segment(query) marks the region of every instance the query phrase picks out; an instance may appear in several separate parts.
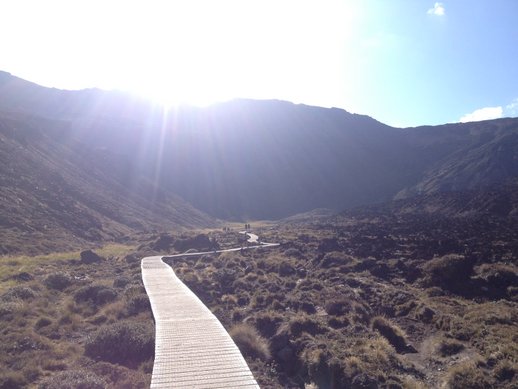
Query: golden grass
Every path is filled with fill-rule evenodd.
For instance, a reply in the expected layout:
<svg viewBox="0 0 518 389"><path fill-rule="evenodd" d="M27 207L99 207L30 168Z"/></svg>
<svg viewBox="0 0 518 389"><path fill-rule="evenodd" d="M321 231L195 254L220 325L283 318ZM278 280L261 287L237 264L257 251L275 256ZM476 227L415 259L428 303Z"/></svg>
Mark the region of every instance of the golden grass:
<svg viewBox="0 0 518 389"><path fill-rule="evenodd" d="M240 350L245 355L254 358L258 358L262 360L267 361L271 359L271 355L268 341L261 336L259 334L255 328L247 324L238 324L231 328L229 333Z"/></svg>
<svg viewBox="0 0 518 389"><path fill-rule="evenodd" d="M140 278L140 269L136 269L122 258L132 251L132 245L110 244L94 251L107 259L94 265L88 265L68 260L80 258L80 251L55 253L50 255L26 256L8 256L0 257L0 306L0 323L0 387L35 387L44 380L55 376L59 371L76 369L85 363L84 341L101 323L116 323L126 315L126 305L130 295L142 293L143 289ZM75 302L74 297L80 289L95 284L101 284L117 295L115 301L95 303L88 301ZM47 277L63 272L70 275L70 284L61 289L50 288L46 283ZM141 369L149 370L149 361L147 367L124 370L125 378L132 377L143 383L142 388L149 384L150 373ZM152 323L151 311L147 310L133 316L129 320L136 322ZM119 368L114 365L99 374L107 379L120 384L123 378L110 375L112 371ZM114 288L114 274L128 280L129 285ZM12 276L23 272L28 273L31 277L17 278ZM96 369L98 362L91 360L89 369Z"/></svg>

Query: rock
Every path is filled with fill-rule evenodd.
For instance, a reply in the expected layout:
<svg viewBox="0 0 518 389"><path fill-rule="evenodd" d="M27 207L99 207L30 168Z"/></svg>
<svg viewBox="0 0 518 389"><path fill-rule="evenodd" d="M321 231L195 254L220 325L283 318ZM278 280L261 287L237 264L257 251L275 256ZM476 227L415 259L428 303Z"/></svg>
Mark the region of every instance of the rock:
<svg viewBox="0 0 518 389"><path fill-rule="evenodd" d="M81 263L85 264L89 264L101 262L103 258L95 253L91 250L85 250L80 253L81 261Z"/></svg>
<svg viewBox="0 0 518 389"><path fill-rule="evenodd" d="M416 317L420 320L425 323L431 323L435 315L435 311L428 307L423 306L416 314Z"/></svg>

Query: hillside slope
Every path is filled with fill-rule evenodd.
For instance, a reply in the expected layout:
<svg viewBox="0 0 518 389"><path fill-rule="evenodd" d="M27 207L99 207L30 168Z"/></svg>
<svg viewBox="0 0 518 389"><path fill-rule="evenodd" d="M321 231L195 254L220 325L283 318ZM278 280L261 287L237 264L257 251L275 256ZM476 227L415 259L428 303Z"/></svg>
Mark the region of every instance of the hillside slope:
<svg viewBox="0 0 518 389"><path fill-rule="evenodd" d="M111 155L105 150L81 150L63 141L64 135L69 129L67 123L34 117L0 113L0 254L19 252L42 252L75 247L80 243L118 240L135 231L163 230L169 228L210 226L215 224L214 220L191 206L176 195L156 187L151 180L135 176L131 186L105 167L111 163Z"/></svg>
<svg viewBox="0 0 518 389"><path fill-rule="evenodd" d="M258 219L277 219L319 208L326 208L338 211L360 205L387 201L394 198L406 198L423 193L482 188L516 177L518 172L518 119L504 119L475 123L463 123L403 129L389 127L367 116L352 114L340 109L327 109L276 101L236 100L203 108L185 107L166 109L153 105L133 96L99 90L61 91L42 87L0 72L0 110L14 117L32 117L58 123L62 131L53 133L45 130L50 140L67 148L75 157L84 156L83 162L94 160L99 173L125 188L150 179L157 190L167 194L175 193L198 209L215 217L235 220ZM84 172L96 172L84 166Z"/></svg>

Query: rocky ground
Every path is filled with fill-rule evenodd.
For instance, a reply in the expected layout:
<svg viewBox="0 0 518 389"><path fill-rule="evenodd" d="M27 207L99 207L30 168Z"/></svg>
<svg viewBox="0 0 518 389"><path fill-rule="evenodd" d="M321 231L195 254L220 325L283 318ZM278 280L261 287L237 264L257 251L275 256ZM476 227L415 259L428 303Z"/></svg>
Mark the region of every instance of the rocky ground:
<svg viewBox="0 0 518 389"><path fill-rule="evenodd" d="M262 387L374 388L378 387L393 388L440 387L459 388L516 387L518 380L518 353L516 328L518 317L517 227L512 220L485 217L474 219L412 214L404 215L358 213L300 223L292 222L258 230L264 241L283 242L279 248L232 253L171 262L177 273L214 312L234 336ZM231 232L214 233L216 240L231 239Z"/></svg>
<svg viewBox="0 0 518 389"><path fill-rule="evenodd" d="M447 218L443 215L381 212L352 212L331 218L327 215L275 224L251 225L264 241L282 243L277 247L170 261L180 278L207 304L229 331L244 354L262 388L482 388L493 387L514 388L518 383L518 351L516 330L518 315L517 227L513 219L486 216ZM101 258L87 252L60 254L43 257L1 257L0 262L1 357L0 388L36 387L53 389L69 387L115 388L148 387L153 357L153 320L141 281L140 258L150 254L214 250L244 244L236 226L214 230L148 235L135 238L132 246L108 246L98 252ZM119 348L131 344L137 348Z"/></svg>

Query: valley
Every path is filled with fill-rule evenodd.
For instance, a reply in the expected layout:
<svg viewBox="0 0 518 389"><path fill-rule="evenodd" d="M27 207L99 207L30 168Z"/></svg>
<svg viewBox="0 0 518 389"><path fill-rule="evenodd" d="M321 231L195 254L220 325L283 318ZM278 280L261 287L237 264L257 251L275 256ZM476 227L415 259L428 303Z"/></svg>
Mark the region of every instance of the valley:
<svg viewBox="0 0 518 389"><path fill-rule="evenodd" d="M168 109L127 94L98 90L64 91L42 87L0 71L0 388L146 388L150 384L154 352L153 317L141 278L140 259L160 254L223 324L241 350L261 388L515 388L518 384L518 118L395 129L365 115L274 100L235 100L202 108L184 106ZM250 234L261 242L276 242L280 245L244 251L243 224L251 224Z"/></svg>

